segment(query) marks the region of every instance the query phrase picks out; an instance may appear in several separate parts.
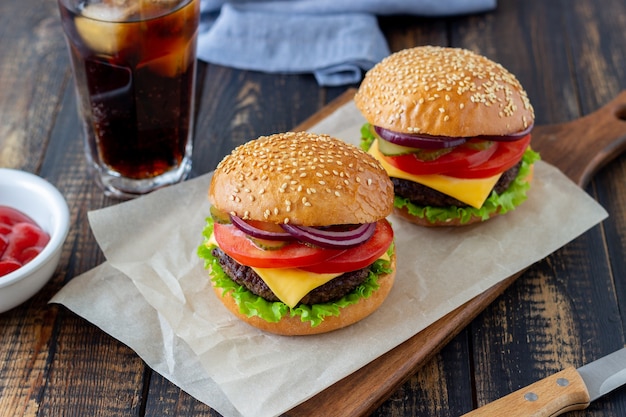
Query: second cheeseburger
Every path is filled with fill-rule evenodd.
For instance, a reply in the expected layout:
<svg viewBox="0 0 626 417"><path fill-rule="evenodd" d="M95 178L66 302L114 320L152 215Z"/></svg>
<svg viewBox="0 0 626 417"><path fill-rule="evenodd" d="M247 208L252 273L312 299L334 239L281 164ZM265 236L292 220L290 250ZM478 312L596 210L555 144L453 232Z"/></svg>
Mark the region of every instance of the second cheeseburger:
<svg viewBox="0 0 626 417"><path fill-rule="evenodd" d="M393 285L395 273L395 255L392 229L385 217L391 213L393 204L393 186L385 171L375 159L358 148L326 135L319 135L303 132L287 132L259 138L238 147L221 161L213 175L209 191L211 214L204 232L205 240L198 251L211 275L212 286L224 305L240 319L263 330L282 335L306 335L326 332L344 327L359 321L379 308Z"/></svg>
<svg viewBox="0 0 626 417"><path fill-rule="evenodd" d="M532 175L532 165L540 156L529 147L534 119L534 112L526 93L517 79L503 67L483 56L464 49L429 46L422 46L396 52L383 60L367 73L354 99L356 105L368 121L362 130L365 146L383 165L394 182L396 212L410 221L424 226L465 225L486 220L514 209L525 200Z"/></svg>

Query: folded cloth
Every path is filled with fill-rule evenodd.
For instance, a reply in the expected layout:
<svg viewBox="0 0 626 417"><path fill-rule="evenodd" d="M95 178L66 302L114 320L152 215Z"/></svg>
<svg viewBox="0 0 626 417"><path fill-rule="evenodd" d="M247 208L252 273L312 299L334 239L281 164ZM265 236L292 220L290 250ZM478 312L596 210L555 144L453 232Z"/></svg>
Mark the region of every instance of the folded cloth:
<svg viewBox="0 0 626 417"><path fill-rule="evenodd" d="M198 58L207 62L231 67L275 73L313 73L318 83L323 86L335 86L358 83L363 73L389 54L389 48L377 22L377 16L401 14L428 16L441 16L474 13L494 9L497 0L283 0L279 1L201 0L201 20L198 43Z"/></svg>

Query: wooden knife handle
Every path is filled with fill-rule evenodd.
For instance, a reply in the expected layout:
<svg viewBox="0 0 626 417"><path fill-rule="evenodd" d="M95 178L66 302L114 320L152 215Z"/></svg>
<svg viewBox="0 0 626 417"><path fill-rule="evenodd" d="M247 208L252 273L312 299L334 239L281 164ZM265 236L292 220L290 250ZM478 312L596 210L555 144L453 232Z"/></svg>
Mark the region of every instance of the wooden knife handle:
<svg viewBox="0 0 626 417"><path fill-rule="evenodd" d="M590 399L588 391L584 382L575 368L570 367L510 394L486 405L464 415L468 417L497 416L518 417L526 416L539 417L557 416L570 411L584 409L589 405Z"/></svg>

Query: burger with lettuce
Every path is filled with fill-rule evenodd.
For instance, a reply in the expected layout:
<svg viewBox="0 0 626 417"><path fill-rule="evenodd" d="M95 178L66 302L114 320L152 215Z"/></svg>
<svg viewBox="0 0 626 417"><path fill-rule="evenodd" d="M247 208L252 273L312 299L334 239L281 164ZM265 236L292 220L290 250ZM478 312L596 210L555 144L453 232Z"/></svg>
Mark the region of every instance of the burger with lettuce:
<svg viewBox="0 0 626 417"><path fill-rule="evenodd" d="M331 137L303 132L289 132L262 137L240 146L220 162L213 175L209 191L211 210L204 233L204 241L197 251L210 274L212 286L220 301L239 319L262 330L283 335L305 335L329 332L358 322L379 308L392 288L395 275L395 254L392 229L386 218L393 210L393 186L386 172L374 158L358 148Z"/></svg>
<svg viewBox="0 0 626 417"><path fill-rule="evenodd" d="M534 122L534 112L527 95L516 77L499 64L483 56L464 49L429 46L422 46L396 52L380 62L367 73L353 101L368 122L362 128L363 147L381 163L393 181L395 196L395 212L409 221L425 226L461 226L483 221L513 210L526 200L532 176L533 164L540 156L530 148L531 132Z"/></svg>

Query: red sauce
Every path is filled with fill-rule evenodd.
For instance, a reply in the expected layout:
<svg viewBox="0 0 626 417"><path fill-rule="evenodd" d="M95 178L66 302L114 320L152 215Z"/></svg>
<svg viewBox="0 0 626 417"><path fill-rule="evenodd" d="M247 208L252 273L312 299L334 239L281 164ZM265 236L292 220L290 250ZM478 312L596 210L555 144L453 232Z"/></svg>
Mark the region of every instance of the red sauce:
<svg viewBox="0 0 626 417"><path fill-rule="evenodd" d="M35 221L25 214L18 210L7 206L0 205L0 277L8 274L21 267L30 261L41 252L50 239L49 234L39 227Z"/></svg>

